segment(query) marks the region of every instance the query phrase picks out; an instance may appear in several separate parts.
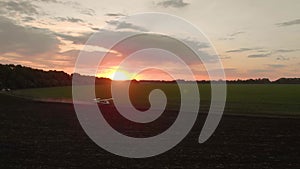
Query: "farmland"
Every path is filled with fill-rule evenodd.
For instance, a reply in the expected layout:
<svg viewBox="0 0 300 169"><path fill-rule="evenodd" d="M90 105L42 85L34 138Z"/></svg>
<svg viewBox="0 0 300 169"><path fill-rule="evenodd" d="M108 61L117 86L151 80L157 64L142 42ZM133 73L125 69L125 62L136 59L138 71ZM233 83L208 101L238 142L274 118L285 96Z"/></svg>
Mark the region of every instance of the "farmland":
<svg viewBox="0 0 300 169"><path fill-rule="evenodd" d="M300 115L300 85L294 84L250 84L229 84L227 87L227 96L225 113L232 114L261 115L273 115L296 116ZM160 89L164 91L168 99L167 109L177 109L180 104L180 94L177 84L172 84L154 83L152 84L133 84L130 88L130 97L133 104L137 107L145 107L150 106L148 99L150 91L154 89ZM13 91L13 94L19 96L27 98L46 100L72 100L72 86L67 86L65 87L59 87L45 88L31 89L17 90ZM210 84L198 84L201 97L201 108L205 108L209 107L210 99ZM95 87L96 97L105 98L111 97L110 86L108 85L98 85ZM80 86L80 88L88 88L91 86Z"/></svg>
<svg viewBox="0 0 300 169"><path fill-rule="evenodd" d="M211 138L203 144L198 144L197 140L205 119L205 114L200 114L192 130L182 142L172 149L161 155L144 159L137 159L123 158L112 154L97 146L85 133L80 125L73 107L71 104L34 101L6 95L0 93L0 115L1 119L0 124L0 168L92 168L147 168L151 169L166 168L205 168L209 169L218 168L264 168L268 169L275 168L299 168L299 135L299 131L300 127L299 118L288 117L282 118L237 116L225 115L223 117L217 129ZM150 134L159 132L168 125L166 116L160 121L160 125L151 125L145 128L133 129L125 122L121 122L110 113L107 120L113 122L115 128L122 133L129 133L138 132L138 134L149 131ZM63 88L41 89L18 91L20 93L36 97L63 96L67 99L70 92L70 87ZM268 104L274 106L274 109L280 110L276 103L281 101L280 97L271 96L263 96L271 99ZM252 86L242 86L239 90L235 87L234 91L244 92ZM294 86L273 86L278 90L279 87L283 92L287 87L291 90ZM292 105L298 106L296 101L287 97L284 99L291 99ZM259 104L255 99L248 98L249 99L243 102L250 101ZM261 86L261 92L269 93ZM229 96L233 100L239 96ZM229 92L233 89L229 85ZM272 109L269 105L266 109ZM293 109L289 105L288 110ZM111 111L110 107L105 108ZM242 106L241 110L246 111ZM253 87L257 92L257 87ZM249 95L255 98L255 95ZM263 106L267 104L260 104Z"/></svg>

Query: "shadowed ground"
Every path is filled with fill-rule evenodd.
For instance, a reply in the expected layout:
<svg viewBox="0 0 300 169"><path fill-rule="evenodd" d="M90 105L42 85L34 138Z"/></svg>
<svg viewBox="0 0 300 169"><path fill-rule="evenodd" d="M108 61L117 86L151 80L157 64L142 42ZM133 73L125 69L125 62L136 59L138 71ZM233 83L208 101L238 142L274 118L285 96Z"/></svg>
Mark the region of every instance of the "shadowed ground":
<svg viewBox="0 0 300 169"><path fill-rule="evenodd" d="M300 119L294 118L277 118L234 116L225 115L213 136L205 144L198 144L197 141L205 116L200 115L192 131L181 143L171 150L161 155L145 159L131 159L119 157L109 153L99 147L89 139L82 129L77 119L72 105L60 103L47 103L31 101L0 94L0 168L115 168L244 168L281 168L285 169L290 168L300 168ZM125 132L131 129L121 126L126 126L126 122L114 126L119 130ZM161 123L158 128L145 130L145 132L157 131L166 127ZM111 109L107 107L103 109Z"/></svg>

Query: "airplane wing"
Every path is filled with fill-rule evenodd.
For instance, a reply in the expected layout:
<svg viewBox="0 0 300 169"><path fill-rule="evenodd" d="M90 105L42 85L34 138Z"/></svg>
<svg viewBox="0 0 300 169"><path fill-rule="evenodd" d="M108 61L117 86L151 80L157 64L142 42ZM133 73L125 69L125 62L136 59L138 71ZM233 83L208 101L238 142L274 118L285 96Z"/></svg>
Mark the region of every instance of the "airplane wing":
<svg viewBox="0 0 300 169"><path fill-rule="evenodd" d="M110 101L108 100L113 100L113 98L109 98L107 99L101 99L103 100Z"/></svg>
<svg viewBox="0 0 300 169"><path fill-rule="evenodd" d="M99 98L96 98L92 100L96 101L95 102L103 104L110 104L109 101L114 99L112 98L103 99Z"/></svg>

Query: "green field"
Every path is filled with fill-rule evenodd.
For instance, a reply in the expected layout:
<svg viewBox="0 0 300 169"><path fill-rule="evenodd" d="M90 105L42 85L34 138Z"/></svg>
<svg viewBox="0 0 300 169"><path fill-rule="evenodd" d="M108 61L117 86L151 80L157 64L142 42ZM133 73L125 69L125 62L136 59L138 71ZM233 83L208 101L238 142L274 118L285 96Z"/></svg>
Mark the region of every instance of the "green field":
<svg viewBox="0 0 300 169"><path fill-rule="evenodd" d="M282 115L300 115L300 85L269 84L265 85L259 84L229 84L227 87L227 96L225 113L241 114ZM180 94L177 85L173 84L165 84L159 83L155 84L135 84L130 87L130 96L133 104L137 106L150 106L147 98L151 90L157 88L163 90L167 96L168 100L168 108L177 108L180 103ZM55 99L59 100L63 99L68 100L72 100L72 91L70 86L66 87L59 87L47 88L31 89L17 90L13 91L13 94L27 98L40 99L44 100L47 99ZM199 84L199 89L201 97L201 107L209 107L210 97L210 84ZM111 96L109 85L98 85L96 88L96 93L97 97L107 98ZM90 86L81 86L81 88L87 88Z"/></svg>

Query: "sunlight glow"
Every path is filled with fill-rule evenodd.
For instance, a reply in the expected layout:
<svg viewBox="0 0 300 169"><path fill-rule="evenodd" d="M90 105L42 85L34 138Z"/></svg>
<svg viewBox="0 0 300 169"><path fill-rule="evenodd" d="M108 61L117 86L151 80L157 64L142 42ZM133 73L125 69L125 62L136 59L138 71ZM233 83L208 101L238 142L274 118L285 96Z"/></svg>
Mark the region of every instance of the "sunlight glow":
<svg viewBox="0 0 300 169"><path fill-rule="evenodd" d="M130 75L127 73L123 71L115 71L117 72L113 72L109 77L110 79L115 80L130 80Z"/></svg>

